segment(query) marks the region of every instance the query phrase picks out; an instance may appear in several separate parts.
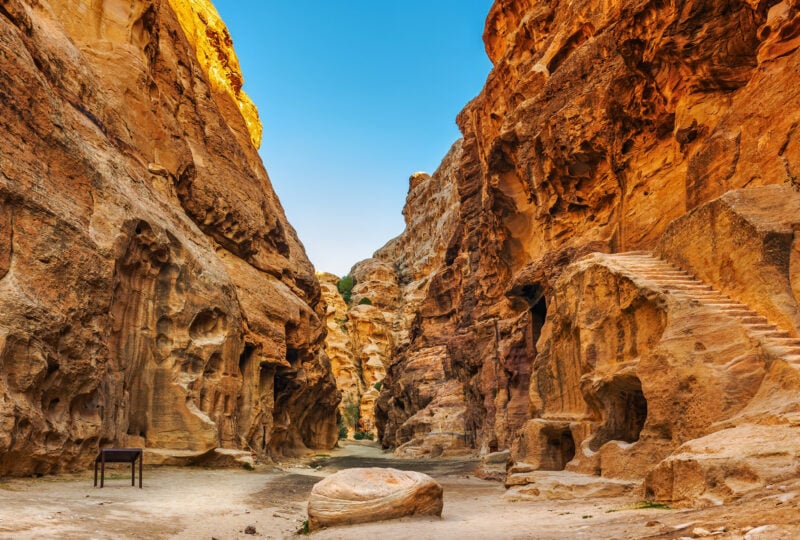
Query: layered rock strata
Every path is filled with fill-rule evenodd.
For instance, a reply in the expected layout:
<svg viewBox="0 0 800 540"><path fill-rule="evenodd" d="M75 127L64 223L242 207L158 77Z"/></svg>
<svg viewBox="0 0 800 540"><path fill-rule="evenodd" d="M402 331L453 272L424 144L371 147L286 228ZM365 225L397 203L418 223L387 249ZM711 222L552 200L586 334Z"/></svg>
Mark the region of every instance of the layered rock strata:
<svg viewBox="0 0 800 540"><path fill-rule="evenodd" d="M335 444L337 394L324 351L319 288L303 248L286 219L254 146L260 126L241 89L241 79L228 35L209 3L184 1L80 2L5 0L0 3L0 321L0 474L48 473L85 467L101 445L138 446L197 457L219 448L244 449L263 456Z"/></svg>
<svg viewBox="0 0 800 540"><path fill-rule="evenodd" d="M342 393L342 400L339 406L340 424L345 427L349 438L354 436L376 438L375 405L394 347L395 339L392 328L398 292L393 270L380 261L370 259L355 266L350 275L358 285L353 287L350 303L345 302L337 287L340 277L324 273L319 275L323 298L327 305L326 319L328 331L325 341L325 349L330 361L337 386ZM370 296L361 294L367 287L372 291Z"/></svg>
<svg viewBox="0 0 800 540"><path fill-rule="evenodd" d="M409 348L397 356L398 373L411 356L429 347L446 347L449 378L460 382L465 397L464 413L468 446L490 450L506 448L527 415L527 387L538 338L547 313L547 299L562 268L584 254L595 251L614 252L655 247L670 221L733 188L791 181L800 155L794 140L797 108L795 14L789 2L760 4L723 0L701 4L557 2L546 4L517 0L498 0L489 12L484 38L493 69L481 94L457 117L464 138L457 168L458 226L447 243L447 256L439 267L429 268L430 286L413 324L416 334ZM426 406L426 401L407 400L401 411L387 403L401 401L402 389L390 384L385 398L386 444L397 445L410 441L406 435L396 436L404 422Z"/></svg>
<svg viewBox="0 0 800 540"><path fill-rule="evenodd" d="M482 92L457 117L464 139L445 161L456 193L445 213L434 204L406 209L407 231L375 254L402 272L417 260L434 261L413 278L424 284L413 303L399 303L410 312L407 338L395 350L376 412L383 443L405 454L430 455L470 449L486 453L514 447L516 460L534 460L538 468L565 468L607 476L644 478L652 467L688 441L736 426L773 420L788 426L796 400L783 391L775 394L781 413L767 414L768 392L781 380L794 389L793 371L778 367L794 361L793 338L798 335L794 192L786 184L796 184L800 150L796 137L800 101L797 5L791 1L758 3L724 0L709 2L533 2L525 0L497 0L489 13L484 38L493 69ZM651 249L659 257L626 271L615 258L580 259L591 253L618 253ZM421 254L408 247L425 241L428 230L410 225L448 216L436 248ZM658 498L679 501L682 495L665 487L666 473L647 478ZM670 288L671 278L709 292L682 298ZM650 265L664 271L668 279L653 281ZM715 299L724 312L703 302L703 296ZM754 472L759 484L776 475Z"/></svg>

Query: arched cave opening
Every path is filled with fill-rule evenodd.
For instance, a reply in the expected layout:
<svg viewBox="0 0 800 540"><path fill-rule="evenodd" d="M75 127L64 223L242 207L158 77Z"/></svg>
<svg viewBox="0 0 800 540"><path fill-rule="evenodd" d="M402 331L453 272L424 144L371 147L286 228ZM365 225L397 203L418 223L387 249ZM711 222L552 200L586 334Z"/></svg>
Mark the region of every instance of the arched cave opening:
<svg viewBox="0 0 800 540"><path fill-rule="evenodd" d="M542 439L542 451L540 469L544 470L557 471L564 470L566 466L575 456L575 445L574 438L571 431L568 427L560 428L546 428L541 431L540 435Z"/></svg>
<svg viewBox="0 0 800 540"><path fill-rule="evenodd" d="M594 451L607 442L615 440L630 443L638 441L647 418L647 401L643 393L640 379L635 376L623 376L614 379L605 385L596 393L603 407L604 422L593 441L591 446Z"/></svg>

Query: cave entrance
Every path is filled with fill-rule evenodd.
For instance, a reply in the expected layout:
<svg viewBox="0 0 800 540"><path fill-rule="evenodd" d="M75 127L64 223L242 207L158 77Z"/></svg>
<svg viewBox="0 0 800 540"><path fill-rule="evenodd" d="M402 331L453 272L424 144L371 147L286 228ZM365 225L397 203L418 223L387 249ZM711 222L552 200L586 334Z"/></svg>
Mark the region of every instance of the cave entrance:
<svg viewBox="0 0 800 540"><path fill-rule="evenodd" d="M595 438L596 444L591 445L596 448L609 441L616 440L631 443L638 441L647 418L647 401L643 393L640 378L633 376L617 377L601 388L597 395L603 406L604 422Z"/></svg>
<svg viewBox="0 0 800 540"><path fill-rule="evenodd" d="M554 428L546 428L541 431L542 445L542 451L540 469L542 470L557 471L564 470L566 466L575 456L575 445L574 438L571 431L568 427L564 428Z"/></svg>

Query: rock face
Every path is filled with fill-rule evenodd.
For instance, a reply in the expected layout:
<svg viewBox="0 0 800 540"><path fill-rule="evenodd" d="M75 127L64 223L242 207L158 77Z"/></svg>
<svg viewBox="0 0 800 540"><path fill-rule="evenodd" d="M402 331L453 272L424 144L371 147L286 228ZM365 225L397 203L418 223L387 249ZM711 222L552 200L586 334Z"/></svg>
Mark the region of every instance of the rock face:
<svg viewBox="0 0 800 540"><path fill-rule="evenodd" d="M356 468L342 470L322 480L313 487L308 504L309 528L313 530L330 526L378 521L413 515L426 515L441 516L443 505L443 491L441 486L429 476L422 473L386 468Z"/></svg>
<svg viewBox="0 0 800 540"><path fill-rule="evenodd" d="M337 386L342 393L342 400L339 406L340 424L346 429L349 439L355 436L376 438L375 405L394 344L391 326L394 304L388 305L384 301L396 302L397 284L390 280L369 282L377 294L373 294L374 304L358 304L365 298L372 298L357 293L365 287L361 284L354 287L350 305L346 303L337 289L338 276L323 273L319 276L323 298L327 305L326 319L328 331L325 341L325 349L330 361ZM371 259L360 264L360 268L369 267L377 276L390 275L380 270L384 265L379 261ZM355 279L364 276L356 267L351 271Z"/></svg>
<svg viewBox="0 0 800 540"><path fill-rule="evenodd" d="M261 126L241 87L241 78L228 35L211 5L203 1L80 2L5 0L0 4L0 297L0 475L46 473L85 467L100 445L138 446L198 456L218 448L243 449L264 455L336 443L335 409L339 400L323 350L319 287L303 248L286 219L254 146Z"/></svg>
<svg viewBox="0 0 800 540"><path fill-rule="evenodd" d="M787 184L797 184L800 148L797 143L800 108L798 15L795 1L757 3L728 0L679 3L497 0L489 13L484 38L493 69L482 92L457 117L464 138L444 161L437 188L444 196L414 197L421 185L413 179L405 212L408 230L374 255L395 267L402 289L395 327L408 333L397 341L376 411L383 443L407 455L434 455L466 449L484 453L511 448L514 461L541 469L574 471L658 483L651 493L680 503L683 491L664 489L665 473L650 477L648 471L689 441L739 426L775 423L794 430L796 348L798 344L797 195ZM760 484L778 475L772 466L754 472Z"/></svg>

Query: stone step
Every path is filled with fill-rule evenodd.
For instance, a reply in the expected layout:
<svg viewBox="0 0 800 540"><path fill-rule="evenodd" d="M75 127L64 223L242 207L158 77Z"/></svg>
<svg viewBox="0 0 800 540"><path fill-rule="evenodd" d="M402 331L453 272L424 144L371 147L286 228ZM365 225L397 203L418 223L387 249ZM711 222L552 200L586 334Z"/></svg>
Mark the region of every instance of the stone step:
<svg viewBox="0 0 800 540"><path fill-rule="evenodd" d="M665 281L678 281L682 280L687 281L692 281L696 283L701 283L695 279L690 278L687 274L675 274L673 275L665 274L662 272L636 272L639 276L648 279L655 279Z"/></svg>
<svg viewBox="0 0 800 540"><path fill-rule="evenodd" d="M715 292L705 287L705 286L693 284L667 284L656 282L657 283L664 288L684 292L690 293L694 293L705 296L706 296Z"/></svg>
<svg viewBox="0 0 800 540"><path fill-rule="evenodd" d="M759 339L772 339L790 337L789 332L780 330L776 328L771 330L751 330L748 332L750 335Z"/></svg>
<svg viewBox="0 0 800 540"><path fill-rule="evenodd" d="M777 330L777 328L774 324L768 323L743 323L741 324L749 329L756 330Z"/></svg>
<svg viewBox="0 0 800 540"><path fill-rule="evenodd" d="M712 292L716 292L713 288L698 281L694 280L682 280L660 279L654 279L651 281L655 281L662 284L677 287L690 287L707 291Z"/></svg>
<svg viewBox="0 0 800 540"><path fill-rule="evenodd" d="M657 274L655 273L666 274L672 276L688 276L689 273L679 268L673 268L669 266L665 268L658 268L654 269L650 268L644 271L648 274ZM631 265L628 264L624 266L630 267Z"/></svg>
<svg viewBox="0 0 800 540"><path fill-rule="evenodd" d="M741 322L745 324L769 324L768 319L762 316L756 315L749 315L739 317Z"/></svg>
<svg viewBox="0 0 800 540"><path fill-rule="evenodd" d="M800 347L800 338L790 337L785 338L775 338L771 339L771 342L776 344L780 346L795 346Z"/></svg>
<svg viewBox="0 0 800 540"><path fill-rule="evenodd" d="M760 323L764 323L768 322L765 318L762 322L762 320L754 321L747 321L744 319L750 319L758 317L757 313L747 310L728 310L724 311L720 311L720 313L733 318L739 319L743 322Z"/></svg>

